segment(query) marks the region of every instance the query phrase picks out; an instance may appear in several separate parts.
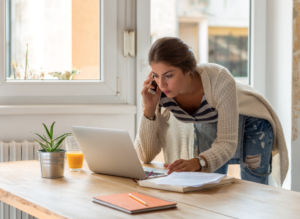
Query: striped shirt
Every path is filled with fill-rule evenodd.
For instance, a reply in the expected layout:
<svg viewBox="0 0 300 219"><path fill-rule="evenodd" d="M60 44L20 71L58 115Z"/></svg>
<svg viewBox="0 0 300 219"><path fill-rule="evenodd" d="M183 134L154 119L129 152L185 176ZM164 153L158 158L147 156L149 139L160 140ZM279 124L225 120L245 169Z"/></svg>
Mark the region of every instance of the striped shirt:
<svg viewBox="0 0 300 219"><path fill-rule="evenodd" d="M171 111L176 118L181 121L187 123L213 123L218 121L218 114L216 110L209 105L204 94L200 105L196 112L191 115L181 108L173 98L169 98L162 92L159 104L159 107L163 107Z"/></svg>

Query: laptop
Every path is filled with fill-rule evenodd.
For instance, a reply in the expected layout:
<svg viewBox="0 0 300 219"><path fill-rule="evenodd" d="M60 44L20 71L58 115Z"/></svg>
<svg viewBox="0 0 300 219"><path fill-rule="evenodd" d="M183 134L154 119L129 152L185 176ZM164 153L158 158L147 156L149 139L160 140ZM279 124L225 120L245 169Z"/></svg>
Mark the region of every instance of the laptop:
<svg viewBox="0 0 300 219"><path fill-rule="evenodd" d="M167 175L167 170L162 169L148 168L142 166L129 135L127 131L121 130L89 127L77 126L71 126L72 130L83 153L85 159L91 171L97 173L118 176L139 179L145 179L152 170L153 172L149 178L153 178L161 176Z"/></svg>

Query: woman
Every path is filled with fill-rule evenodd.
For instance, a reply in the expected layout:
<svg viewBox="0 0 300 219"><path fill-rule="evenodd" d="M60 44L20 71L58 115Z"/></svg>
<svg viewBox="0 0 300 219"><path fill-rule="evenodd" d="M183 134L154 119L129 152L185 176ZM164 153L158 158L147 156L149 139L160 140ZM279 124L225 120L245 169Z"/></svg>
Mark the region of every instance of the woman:
<svg viewBox="0 0 300 219"><path fill-rule="evenodd" d="M165 163L165 167L169 169L168 173L187 171L199 171L214 172L226 174L228 164L240 164L242 179L264 184L268 184L268 176L271 172L277 184L281 186L285 178L288 168L288 155L281 125L276 114L270 105L259 93L249 86L236 82L227 69L219 65L210 63L197 65L194 55L187 45L178 38L166 37L157 40L152 46L149 52L149 63L152 69L145 82L141 93L143 114L140 121L140 125L135 144L135 148L141 160L145 163L150 163L163 148ZM149 88L153 88L152 81L156 82L158 86L155 96L149 92Z"/></svg>

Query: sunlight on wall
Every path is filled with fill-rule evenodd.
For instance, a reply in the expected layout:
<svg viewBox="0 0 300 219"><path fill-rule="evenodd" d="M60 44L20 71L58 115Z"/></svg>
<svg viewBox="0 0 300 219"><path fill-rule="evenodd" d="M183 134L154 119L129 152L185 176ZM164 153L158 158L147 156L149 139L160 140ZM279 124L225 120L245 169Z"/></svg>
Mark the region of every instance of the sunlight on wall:
<svg viewBox="0 0 300 219"><path fill-rule="evenodd" d="M100 34L99 5L99 0L73 0L72 3L72 67L81 70L81 73L74 78L77 79L100 79L100 58L99 54L100 46L99 44L100 40L99 32Z"/></svg>

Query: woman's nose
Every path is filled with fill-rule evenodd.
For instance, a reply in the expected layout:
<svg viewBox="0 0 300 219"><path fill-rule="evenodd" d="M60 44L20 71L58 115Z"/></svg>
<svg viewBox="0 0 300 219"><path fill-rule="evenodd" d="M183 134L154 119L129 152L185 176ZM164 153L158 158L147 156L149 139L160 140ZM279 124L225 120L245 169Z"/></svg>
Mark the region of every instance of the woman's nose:
<svg viewBox="0 0 300 219"><path fill-rule="evenodd" d="M163 80L162 79L158 79L157 83L160 88L164 88L165 86L165 84Z"/></svg>

